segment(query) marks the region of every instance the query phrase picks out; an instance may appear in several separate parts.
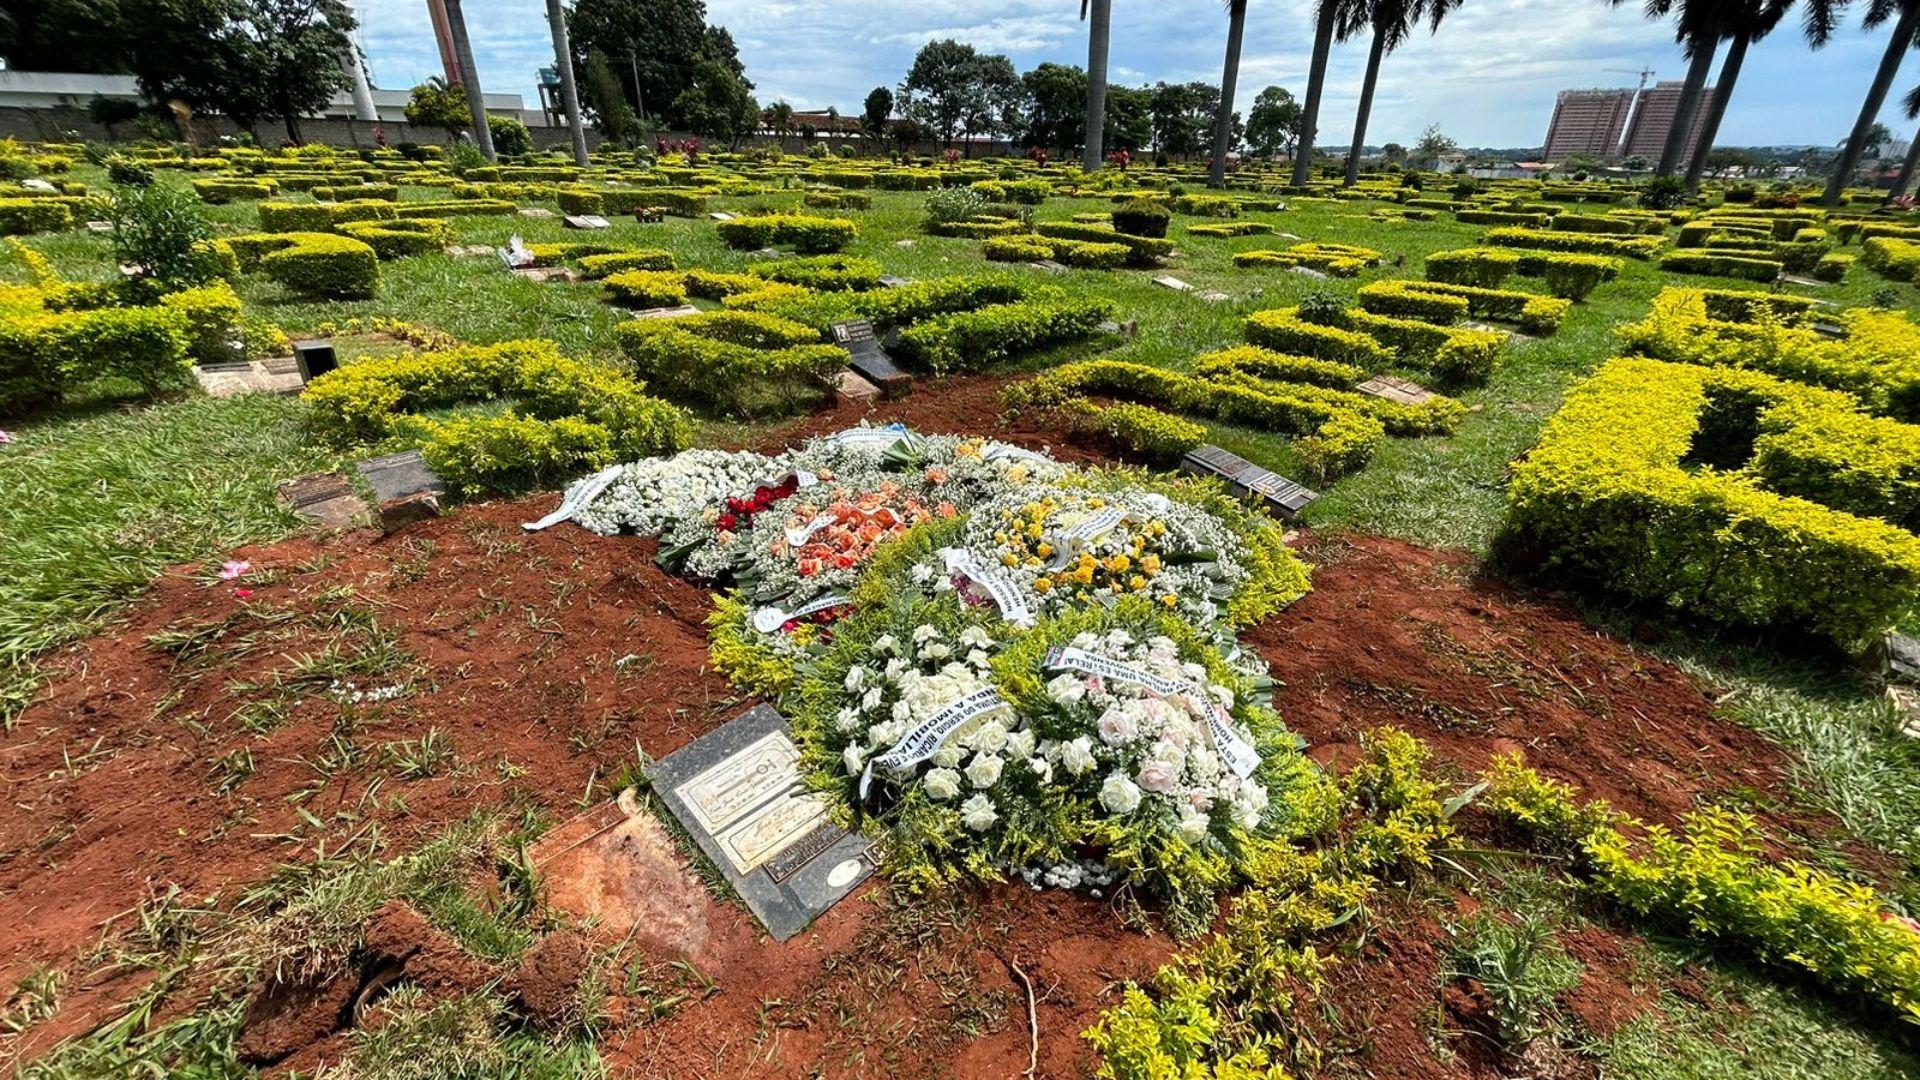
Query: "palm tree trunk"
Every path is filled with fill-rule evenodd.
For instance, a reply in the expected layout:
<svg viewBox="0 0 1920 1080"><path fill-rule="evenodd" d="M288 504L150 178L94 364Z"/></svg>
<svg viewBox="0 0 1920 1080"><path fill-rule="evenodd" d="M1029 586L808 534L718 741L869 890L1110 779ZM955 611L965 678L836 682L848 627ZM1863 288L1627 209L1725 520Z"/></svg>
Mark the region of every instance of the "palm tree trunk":
<svg viewBox="0 0 1920 1080"><path fill-rule="evenodd" d="M1697 193L1708 155L1715 140L1732 92L1741 70L1750 41L1746 34L1738 34L1731 39L1728 52L1724 58L1698 141L1687 169L1686 182L1688 191Z"/></svg>
<svg viewBox="0 0 1920 1080"><path fill-rule="evenodd" d="M1920 132L1916 132L1889 196L1889 201L1897 200L1905 195L1911 182L1917 164L1920 164Z"/></svg>
<svg viewBox="0 0 1920 1080"><path fill-rule="evenodd" d="M1336 0L1319 0L1316 18L1316 29L1307 90L1303 105L1295 154L1292 182L1295 187L1304 187L1308 182L1317 128L1317 119L1338 9Z"/></svg>
<svg viewBox="0 0 1920 1080"><path fill-rule="evenodd" d="M1822 199L1823 204L1830 207L1839 205L1842 193L1861 157L1869 134L1906 52L1912 45L1920 4L1905 3L1860 113L1831 175Z"/></svg>
<svg viewBox="0 0 1920 1080"><path fill-rule="evenodd" d="M1213 156L1209 177L1209 186L1215 188L1224 187L1226 159L1232 140L1232 117L1247 5L1246 0L1229 0L1229 27L1219 106L1215 126Z"/></svg>
<svg viewBox="0 0 1920 1080"><path fill-rule="evenodd" d="M560 0L547 0L547 10L561 85L562 104L566 111L572 151L576 165L585 168L588 164L588 151L573 66L566 15Z"/></svg>
<svg viewBox="0 0 1920 1080"><path fill-rule="evenodd" d="M497 155L494 148L477 71L461 7L462 0L443 0L457 63L461 72L461 80L472 118L474 140L488 162L497 162Z"/></svg>
<svg viewBox="0 0 1920 1080"><path fill-rule="evenodd" d="M1382 27L1376 26L1372 39L1346 168L1344 184L1349 187L1357 184L1358 176L1378 73L1384 53L1384 35Z"/></svg>
<svg viewBox="0 0 1920 1080"><path fill-rule="evenodd" d="M1687 152L1687 137L1699 104L1699 100L1718 45L1717 39L1690 43L1691 53L1690 62L1683 86L1655 174L1658 178L1670 176L1679 166L1681 157Z"/></svg>
<svg viewBox="0 0 1920 1080"><path fill-rule="evenodd" d="M1111 0L1087 0L1090 9L1088 65L1088 89L1083 158L1083 172L1092 173L1100 169L1103 158L1103 142L1107 81L1108 51L1111 22Z"/></svg>

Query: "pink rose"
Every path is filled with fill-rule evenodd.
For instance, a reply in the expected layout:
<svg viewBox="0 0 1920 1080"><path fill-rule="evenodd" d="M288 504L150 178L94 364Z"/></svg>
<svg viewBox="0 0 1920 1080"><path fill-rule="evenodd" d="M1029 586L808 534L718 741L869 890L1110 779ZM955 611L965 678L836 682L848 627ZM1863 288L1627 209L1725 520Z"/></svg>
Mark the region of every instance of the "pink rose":
<svg viewBox="0 0 1920 1080"><path fill-rule="evenodd" d="M1129 713L1115 707L1105 711L1096 723L1103 741L1109 745L1122 745L1132 741L1138 737L1139 731L1136 719Z"/></svg>
<svg viewBox="0 0 1920 1080"><path fill-rule="evenodd" d="M1157 758L1149 760L1142 765L1137 777L1137 783L1142 789L1165 795L1172 795L1178 788L1180 770L1171 763Z"/></svg>

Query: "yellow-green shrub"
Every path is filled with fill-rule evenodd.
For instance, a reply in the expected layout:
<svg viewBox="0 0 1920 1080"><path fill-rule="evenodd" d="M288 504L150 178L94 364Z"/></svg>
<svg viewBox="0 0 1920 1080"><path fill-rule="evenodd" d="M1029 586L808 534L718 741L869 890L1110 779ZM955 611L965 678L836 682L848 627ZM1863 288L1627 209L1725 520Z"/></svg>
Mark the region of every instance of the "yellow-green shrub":
<svg viewBox="0 0 1920 1080"><path fill-rule="evenodd" d="M743 250L770 247L790 246L802 254L824 254L838 251L856 238L858 231L853 221L842 218L825 218L803 215L770 215L740 217L717 223L716 227L722 241L730 247Z"/></svg>
<svg viewBox="0 0 1920 1080"><path fill-rule="evenodd" d="M988 368L1022 352L1090 336L1112 311L1110 302L1099 299L1061 298L991 305L973 310L940 315L910 325L900 334L897 349L902 358L927 370L941 373Z"/></svg>
<svg viewBox="0 0 1920 1080"><path fill-rule="evenodd" d="M603 283L609 298L617 303L642 308L676 307L687 303L686 275L678 271L668 270L629 270L606 277Z"/></svg>
<svg viewBox="0 0 1920 1080"><path fill-rule="evenodd" d="M579 259L579 266L584 277L591 280L602 279L614 274L632 270L665 271L676 269L676 262L672 252L656 249L640 249L587 255Z"/></svg>
<svg viewBox="0 0 1920 1080"><path fill-rule="evenodd" d="M642 377L676 395L722 407L745 417L819 400L827 392L830 378L846 365L848 354L837 346L821 343L817 330L764 312L727 310L668 320L639 320L615 328L619 346Z"/></svg>
<svg viewBox="0 0 1920 1080"><path fill-rule="evenodd" d="M344 222L337 227L340 234L362 241L372 247L380 260L442 251L453 238L452 230L442 221L435 219L403 219Z"/></svg>
<svg viewBox="0 0 1920 1080"><path fill-rule="evenodd" d="M191 366L187 317L174 307L146 307L114 307L65 312L19 309L0 316L0 410L12 410L56 402L71 388L100 377L127 377L149 391L187 384Z"/></svg>

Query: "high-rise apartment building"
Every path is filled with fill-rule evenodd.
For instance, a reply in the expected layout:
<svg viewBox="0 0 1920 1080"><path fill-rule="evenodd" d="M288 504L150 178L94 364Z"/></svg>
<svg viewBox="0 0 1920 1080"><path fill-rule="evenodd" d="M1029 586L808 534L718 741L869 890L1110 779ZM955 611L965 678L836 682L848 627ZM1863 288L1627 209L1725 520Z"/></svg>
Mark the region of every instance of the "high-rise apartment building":
<svg viewBox="0 0 1920 1080"><path fill-rule="evenodd" d="M1672 127L1683 89L1681 81L1661 81L1641 93L1620 152L1626 156L1640 155L1652 159L1660 157ZM1688 161L1704 126L1708 102L1715 88L1710 85L1703 87L1698 105L1694 111L1681 160Z"/></svg>
<svg viewBox="0 0 1920 1080"><path fill-rule="evenodd" d="M1561 90L1558 97L1543 149L1543 159L1552 162L1563 161L1571 155L1583 154L1601 158L1611 157L1617 153L1633 105L1634 91L1626 89Z"/></svg>

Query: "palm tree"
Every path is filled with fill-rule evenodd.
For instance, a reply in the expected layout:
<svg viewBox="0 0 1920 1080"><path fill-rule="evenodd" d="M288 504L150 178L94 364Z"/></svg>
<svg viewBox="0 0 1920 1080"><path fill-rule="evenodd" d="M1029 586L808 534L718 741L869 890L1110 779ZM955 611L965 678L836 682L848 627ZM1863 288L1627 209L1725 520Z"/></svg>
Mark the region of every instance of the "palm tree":
<svg viewBox="0 0 1920 1080"><path fill-rule="evenodd" d="M1335 31L1348 0L1317 0L1315 19L1315 37L1306 93L1300 119L1300 128L1296 145L1292 184L1302 188L1308 183L1317 128L1317 120L1328 60Z"/></svg>
<svg viewBox="0 0 1920 1080"><path fill-rule="evenodd" d="M1083 160L1083 172L1091 173L1099 170L1102 161L1105 103L1107 92L1107 73L1108 49L1111 25L1111 0L1081 0L1081 19L1087 20L1091 9L1088 62L1088 95Z"/></svg>
<svg viewBox="0 0 1920 1080"><path fill-rule="evenodd" d="M488 162L497 162L482 92L461 6L461 0L443 0L456 61L474 125L472 137Z"/></svg>
<svg viewBox="0 0 1920 1080"><path fill-rule="evenodd" d="M1906 51L1914 45L1916 26L1920 24L1920 0L1870 0L1864 22L1866 27L1874 29L1891 17L1897 16L1893 34L1884 53L1859 115L1829 179L1822 201L1826 206L1837 206L1847 183L1858 164L1873 126Z"/></svg>
<svg viewBox="0 0 1920 1080"><path fill-rule="evenodd" d="M1895 182L1887 197L1889 202L1899 200L1907 194L1917 164L1920 164L1920 132L1916 132L1903 161ZM1915 102L1915 95L1920 95L1920 89L1916 89L1908 100L1907 115L1910 120L1920 113L1919 102Z"/></svg>
<svg viewBox="0 0 1920 1080"><path fill-rule="evenodd" d="M1227 0L1229 29L1219 105L1215 125L1213 155L1208 182L1210 187L1224 187L1226 158L1232 139L1232 115L1246 14L1247 0Z"/></svg>
<svg viewBox="0 0 1920 1080"><path fill-rule="evenodd" d="M1729 44L1686 175L1688 191L1697 192L1708 154L1712 147L1750 44L1766 37L1782 20L1796 0L1737 0L1723 12L1721 23ZM1811 47L1817 49L1828 42L1843 0L1808 0L1804 13L1804 33Z"/></svg>
<svg viewBox="0 0 1920 1080"><path fill-rule="evenodd" d="M1406 40L1415 25L1424 17L1430 19L1431 31L1436 32L1444 17L1460 5L1461 0L1359 0L1347 7L1336 30L1337 40L1344 42L1370 29L1371 42L1345 175L1345 186L1356 185L1380 65L1384 55L1393 51Z"/></svg>
<svg viewBox="0 0 1920 1080"><path fill-rule="evenodd" d="M762 116L763 123L770 130L777 140L782 140L795 129L794 111L790 103L782 100L765 109Z"/></svg>

